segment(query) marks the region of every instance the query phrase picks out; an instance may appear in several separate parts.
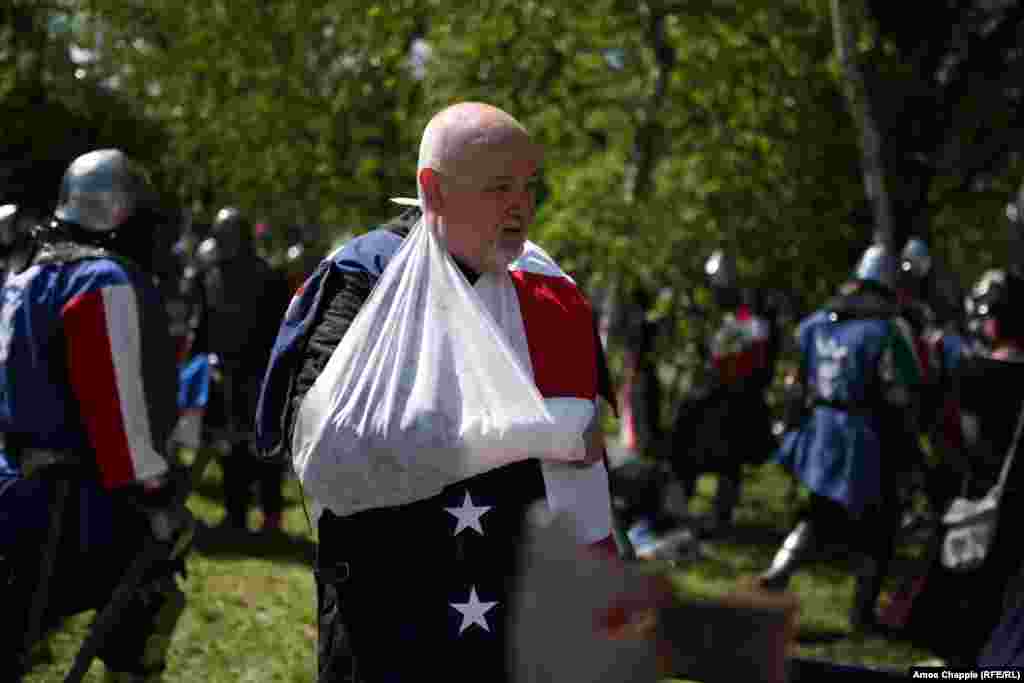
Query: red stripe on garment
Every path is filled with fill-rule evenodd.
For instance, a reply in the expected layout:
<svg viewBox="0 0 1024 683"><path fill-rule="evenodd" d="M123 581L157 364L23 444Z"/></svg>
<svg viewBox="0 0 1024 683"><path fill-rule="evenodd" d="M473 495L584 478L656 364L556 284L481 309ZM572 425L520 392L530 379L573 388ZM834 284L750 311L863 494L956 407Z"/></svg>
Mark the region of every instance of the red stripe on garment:
<svg viewBox="0 0 1024 683"><path fill-rule="evenodd" d="M760 339L750 342L748 346L737 353L722 355L713 355L712 362L725 384L732 384L748 377L755 371L767 366L768 349L766 340Z"/></svg>
<svg viewBox="0 0 1024 683"><path fill-rule="evenodd" d="M572 397L593 400L597 392L597 350L593 332L592 310L587 300L573 283L567 279L522 271L509 272L517 290L536 385L543 397Z"/></svg>
<svg viewBox="0 0 1024 683"><path fill-rule="evenodd" d="M932 370L932 366L928 359L932 358L932 350L926 340L921 336L914 336L914 346L919 360L919 364L922 380L925 384L931 380Z"/></svg>
<svg viewBox="0 0 1024 683"><path fill-rule="evenodd" d="M611 559L619 559L618 547L612 535L608 536L587 546L587 547L600 556Z"/></svg>
<svg viewBox="0 0 1024 683"><path fill-rule="evenodd" d="M62 309L66 342L69 376L91 444L94 448L102 482L108 489L134 482L134 469L122 414L110 341L102 290L95 290L75 296Z"/></svg>

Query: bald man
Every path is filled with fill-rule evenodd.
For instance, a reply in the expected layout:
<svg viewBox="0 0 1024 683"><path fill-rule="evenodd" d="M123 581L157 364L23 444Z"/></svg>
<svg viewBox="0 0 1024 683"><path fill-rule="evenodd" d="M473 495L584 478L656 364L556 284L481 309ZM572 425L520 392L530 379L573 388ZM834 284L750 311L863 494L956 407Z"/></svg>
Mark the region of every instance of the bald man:
<svg viewBox="0 0 1024 683"><path fill-rule="evenodd" d="M422 220L436 228L458 268L472 285L485 273L509 277L515 289L528 348L526 363L543 398L588 406L594 416L587 434L587 459L570 465L525 460L456 482L432 498L339 515L327 504L317 504L319 541L316 570L319 624L319 681L507 681L506 629L527 509L540 499L553 510L566 511L575 522L579 544L613 552L610 502L597 414L598 396L613 396L589 304L570 278L527 238L534 216L535 188L542 153L521 124L504 111L482 103L460 103L438 113L424 129L417 174L419 202L395 220L353 240L332 254L300 289L286 315L264 383L257 418L258 446L267 457L288 457L294 419L303 400L406 235Z"/></svg>

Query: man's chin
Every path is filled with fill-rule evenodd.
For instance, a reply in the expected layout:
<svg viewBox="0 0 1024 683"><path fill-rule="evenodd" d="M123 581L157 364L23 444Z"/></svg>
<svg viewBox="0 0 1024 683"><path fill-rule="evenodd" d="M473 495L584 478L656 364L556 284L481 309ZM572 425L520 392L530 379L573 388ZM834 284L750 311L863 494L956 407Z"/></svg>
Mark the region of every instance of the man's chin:
<svg viewBox="0 0 1024 683"><path fill-rule="evenodd" d="M517 259L522 255L525 244L525 239L517 239L515 240L503 240L498 243L493 253L494 270L499 272L506 269Z"/></svg>

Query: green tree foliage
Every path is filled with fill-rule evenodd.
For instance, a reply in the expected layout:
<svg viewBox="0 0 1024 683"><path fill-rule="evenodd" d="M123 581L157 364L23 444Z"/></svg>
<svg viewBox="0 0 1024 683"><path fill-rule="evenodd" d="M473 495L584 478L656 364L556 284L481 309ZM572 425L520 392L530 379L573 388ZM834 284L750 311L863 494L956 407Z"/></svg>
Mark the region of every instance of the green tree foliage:
<svg viewBox="0 0 1024 683"><path fill-rule="evenodd" d="M690 366L705 324L683 313L708 303L700 266L714 247L732 249L748 284L788 291L805 311L825 298L845 276L873 235L873 215L862 181L861 133L845 96L848 74L836 58L833 7L849 11L853 62L859 67L877 124L898 242L913 232L929 237L938 256L970 279L1002 258L1004 206L1020 182L1019 34L1023 12L1020 2L939 3L928 22L870 0L692 0L566 0L556 3L533 0L394 0L293 0L256 4L217 0L82 0L75 4L79 40L100 55L88 78L112 84L116 97L134 103L171 143L163 147L124 128L124 143L149 146L167 187L202 220L230 202L275 225L318 225L319 250L346 233L361 230L392 213L386 197L413 193L418 135L433 111L457 100L480 99L505 107L523 120L546 145L546 194L535 233L591 291L663 291L650 315L665 316L662 356ZM433 48L422 80L409 65L410 47L421 37Z"/></svg>
<svg viewBox="0 0 1024 683"><path fill-rule="evenodd" d="M431 113L444 104L473 97L508 107L538 132L550 151L542 234L576 270L599 281L643 282L691 289L700 261L715 245L736 249L745 275L819 300L848 268L871 234L871 214L861 188L857 131L843 97L827 0L786 0L785 2L291 1L256 6L218 0L212 2L89 0L78 4L103 58L98 76L117 78L118 92L140 103L174 142L161 159L181 201L206 214L229 201L277 221L326 225L329 232L357 229L387 214L386 195L412 192L417 134ZM953 262L964 268L1013 180L1003 131L1018 130L1004 80L977 83L963 75L993 61L1021 10L1001 10L1002 28L983 35L981 27L994 16L946 9L941 21L908 23L881 3L850 3L864 20L858 25L859 57L879 116L897 207L897 223L932 238ZM435 48L425 83L411 77L408 47L421 35ZM949 91L970 97L928 95L927 86L938 92L939 66L946 64ZM922 172L911 147L941 159ZM970 53L989 54L990 62L949 60ZM990 214L964 231L965 213ZM948 115L925 114L943 103Z"/></svg>
<svg viewBox="0 0 1024 683"><path fill-rule="evenodd" d="M701 276L703 262L718 245L737 253L746 281L801 293L809 306L824 296L845 274L868 233L859 178L856 136L830 63L831 36L827 14L800 3L749 3L740 9L729 3L628 3L599 0L567 3L495 2L462 11L430 34L438 49L428 89L436 107L458 97L487 99L518 113L547 143L546 176L552 192L542 209L538 226L539 238L592 288L611 287L626 293L637 287L671 292L652 314L666 314L659 354L690 368L699 362L697 341L708 331L704 318L681 315L685 308L708 303Z"/></svg>
<svg viewBox="0 0 1024 683"><path fill-rule="evenodd" d="M830 66L831 36L827 16L796 4L762 3L739 8L723 3L688 3L671 10L654 2L637 4L600 1L571 3L491 2L476 12L466 10L430 36L440 46L429 89L436 105L461 96L487 99L514 110L543 135L548 146L547 173L552 192L540 228L546 240L565 246L563 255L575 268L601 279L641 280L651 285L690 288L704 258L718 244L738 251L746 275L817 295L849 266L851 252L863 247L856 139ZM661 21L660 37L651 27Z"/></svg>
<svg viewBox="0 0 1024 683"><path fill-rule="evenodd" d="M817 0L743 3L597 0L559 3L495 1L463 6L431 27L438 58L428 87L434 107L465 97L486 99L511 109L542 134L548 147L547 174L552 193L541 213L540 238L589 283L672 292L651 314L667 313L661 359L676 358L707 330L698 320L670 315L706 301L699 266L716 245L736 252L746 282L796 293L802 310L818 304L843 279L876 230L861 175L860 135L844 95L847 75L837 62L831 2ZM843 2L860 21L855 26L856 54L880 130L881 152L899 246L912 233L928 237L937 255L969 280L1004 257L1003 210L1019 180L1020 57L1021 3L948 3L935 21L921 21L884 3Z"/></svg>
<svg viewBox="0 0 1024 683"><path fill-rule="evenodd" d="M1024 90L1020 89L1024 55L1020 48L1024 30L1024 3L1013 0L976 0L933 3L926 17L898 10L894 4L878 0L834 0L833 5L847 14L859 44L854 58L861 68L867 97L874 112L881 149L884 182L889 190L895 244L901 244L912 233L931 239L941 255L971 280L980 269L1005 259L1005 207L1021 180L1022 124L1024 120Z"/></svg>
<svg viewBox="0 0 1024 683"><path fill-rule="evenodd" d="M0 138L0 202L17 202L43 212L52 209L57 197L60 179L68 163L77 155L98 147L119 146L143 161L152 161L167 142L158 125L142 117L132 102L105 87L70 58L74 9L71 3L13 0L0 8L0 119L3 123Z"/></svg>
<svg viewBox="0 0 1024 683"><path fill-rule="evenodd" d="M223 0L208 2L94 0L88 3L93 44L102 49L104 70L119 79L121 90L142 102L149 116L164 126L175 143L162 160L173 176L180 201L204 217L231 203L276 225L327 225L320 235L327 244L336 232L365 225L387 212L385 198L398 191L412 192L418 131L408 121L418 107L420 87L407 68L408 48L429 5L409 0L388 3L305 1L248 4Z"/></svg>

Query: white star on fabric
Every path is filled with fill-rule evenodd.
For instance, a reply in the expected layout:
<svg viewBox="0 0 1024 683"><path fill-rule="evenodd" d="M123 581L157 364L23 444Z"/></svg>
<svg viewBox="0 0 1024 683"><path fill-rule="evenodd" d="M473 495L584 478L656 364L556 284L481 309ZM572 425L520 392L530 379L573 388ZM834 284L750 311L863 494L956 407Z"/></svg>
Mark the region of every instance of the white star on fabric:
<svg viewBox="0 0 1024 683"><path fill-rule="evenodd" d="M463 503L460 507L453 507L444 508L447 512L456 517L458 521L453 535L457 536L461 532L466 529L473 529L481 535L485 535L479 519L492 507L482 506L474 506L472 500L467 490Z"/></svg>
<svg viewBox="0 0 1024 683"><path fill-rule="evenodd" d="M467 628L474 624L478 625L486 631L491 631L484 616L487 612L498 604L497 602L481 602L478 597L474 586L472 587L468 602L464 603L450 603L451 607L458 611L463 617L459 632L460 636Z"/></svg>

